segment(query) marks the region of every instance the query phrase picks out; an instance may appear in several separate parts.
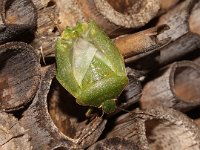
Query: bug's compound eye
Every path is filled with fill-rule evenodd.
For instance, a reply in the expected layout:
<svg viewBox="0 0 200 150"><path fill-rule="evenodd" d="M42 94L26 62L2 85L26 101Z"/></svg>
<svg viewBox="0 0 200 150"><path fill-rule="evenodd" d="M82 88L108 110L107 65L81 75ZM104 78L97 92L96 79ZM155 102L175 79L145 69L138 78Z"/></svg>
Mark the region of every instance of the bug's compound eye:
<svg viewBox="0 0 200 150"><path fill-rule="evenodd" d="M116 105L116 99L109 99L111 100L107 100L103 102L101 106L103 111L104 112L108 114L116 110L117 106Z"/></svg>

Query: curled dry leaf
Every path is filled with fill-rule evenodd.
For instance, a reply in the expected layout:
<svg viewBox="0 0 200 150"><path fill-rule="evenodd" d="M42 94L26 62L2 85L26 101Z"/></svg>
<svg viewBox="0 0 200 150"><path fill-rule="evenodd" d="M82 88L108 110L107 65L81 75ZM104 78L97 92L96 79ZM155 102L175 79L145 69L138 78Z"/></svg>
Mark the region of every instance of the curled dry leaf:
<svg viewBox="0 0 200 150"><path fill-rule="evenodd" d="M35 52L32 47L24 43L20 42L11 42L0 46L0 59L1 63L0 70L0 109L6 111L12 111L17 110L26 106L26 104L32 100L36 93L37 92L40 81L40 65L38 56Z"/></svg>

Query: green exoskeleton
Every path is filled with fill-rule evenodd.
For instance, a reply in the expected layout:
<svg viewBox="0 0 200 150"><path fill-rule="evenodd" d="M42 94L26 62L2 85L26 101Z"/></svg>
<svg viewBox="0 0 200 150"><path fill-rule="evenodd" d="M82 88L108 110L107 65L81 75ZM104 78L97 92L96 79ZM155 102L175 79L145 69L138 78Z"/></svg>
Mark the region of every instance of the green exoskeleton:
<svg viewBox="0 0 200 150"><path fill-rule="evenodd" d="M125 67L123 58L119 51L106 34L97 26L95 22L92 21L88 23L79 23L73 28L66 28L58 39L56 43L56 61L57 65L56 78L64 88L76 98L76 102L81 105L86 106L91 106L101 108L105 113L109 113L113 112L116 108L116 99L120 94L128 83L128 79L126 75Z"/></svg>

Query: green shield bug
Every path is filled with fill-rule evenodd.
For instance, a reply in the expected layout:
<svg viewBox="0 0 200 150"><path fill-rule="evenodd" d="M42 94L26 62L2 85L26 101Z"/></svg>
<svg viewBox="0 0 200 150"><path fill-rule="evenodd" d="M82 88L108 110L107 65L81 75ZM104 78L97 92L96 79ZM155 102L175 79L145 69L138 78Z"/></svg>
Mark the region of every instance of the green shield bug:
<svg viewBox="0 0 200 150"><path fill-rule="evenodd" d="M86 106L91 106L101 108L105 113L109 113L113 112L116 108L116 99L121 93L128 82L128 79L126 75L125 67L123 58L119 51L106 34L98 27L94 21L87 23L79 23L73 28L66 28L58 39L56 43L56 65L57 63L56 78L64 88L76 98L76 102L81 105Z"/></svg>

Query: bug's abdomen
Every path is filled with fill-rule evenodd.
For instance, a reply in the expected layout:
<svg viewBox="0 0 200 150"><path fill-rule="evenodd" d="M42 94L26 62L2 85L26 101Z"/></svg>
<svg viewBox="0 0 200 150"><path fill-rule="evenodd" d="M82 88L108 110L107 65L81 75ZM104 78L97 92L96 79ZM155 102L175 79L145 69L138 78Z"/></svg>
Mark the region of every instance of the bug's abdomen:
<svg viewBox="0 0 200 150"><path fill-rule="evenodd" d="M77 103L78 103L82 105L88 104L87 105L99 107L103 102L109 99L116 99L121 93L124 88L127 84L128 80L126 76L120 76L115 72L112 70L112 66L109 62L105 63L106 59L103 60L98 57L95 56L92 61L89 68L88 69L82 83L81 93L77 98Z"/></svg>
<svg viewBox="0 0 200 150"><path fill-rule="evenodd" d="M128 80L126 76L111 76L107 78L105 78L96 82L91 86L86 87L88 88L82 89L82 90L81 94L77 97L77 103L78 103L82 105L88 104L87 105L99 107L102 103L103 102L109 99L114 99L121 94L122 91L127 84L128 82Z"/></svg>

